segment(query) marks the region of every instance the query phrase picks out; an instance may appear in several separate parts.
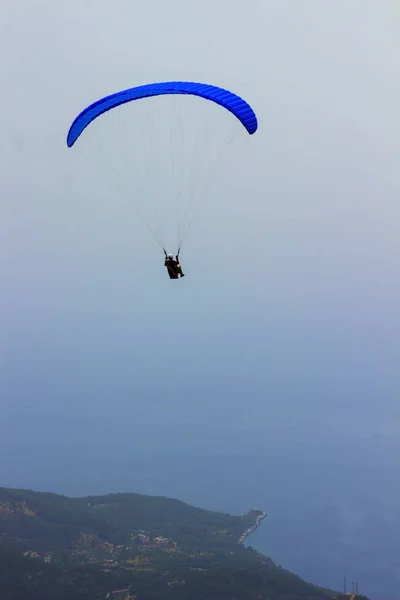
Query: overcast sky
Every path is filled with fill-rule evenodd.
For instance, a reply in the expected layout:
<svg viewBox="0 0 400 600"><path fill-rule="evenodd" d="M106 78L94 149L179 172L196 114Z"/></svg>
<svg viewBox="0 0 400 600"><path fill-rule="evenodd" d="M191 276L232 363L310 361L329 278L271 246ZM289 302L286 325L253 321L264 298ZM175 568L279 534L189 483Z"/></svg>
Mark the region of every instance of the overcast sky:
<svg viewBox="0 0 400 600"><path fill-rule="evenodd" d="M10 457L0 475L0 484L23 484L27 453L32 457L29 469L29 484L43 467L43 456L71 456L70 469L79 467L79 452L89 445L92 451L123 437L138 452L174 447L178 451L233 450L239 443L257 450L268 439L308 441L311 434L335 438L339 426L343 435L364 438L377 435L399 439L400 286L399 269L400 128L399 9L398 0L221 1L112 0L3 1L0 11L1 165L0 261L1 453ZM137 84L170 79L204 80L240 93L253 105L259 120L259 130L216 182L181 255L187 278L171 283L164 271L162 254L127 202L91 171L88 177L64 142L71 121L82 108L99 97Z"/></svg>

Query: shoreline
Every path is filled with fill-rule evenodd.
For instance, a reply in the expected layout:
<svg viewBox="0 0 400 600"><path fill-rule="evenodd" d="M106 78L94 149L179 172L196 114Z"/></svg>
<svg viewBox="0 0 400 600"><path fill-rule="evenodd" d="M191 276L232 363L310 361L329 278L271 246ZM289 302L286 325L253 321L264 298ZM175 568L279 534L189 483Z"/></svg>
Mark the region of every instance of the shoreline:
<svg viewBox="0 0 400 600"><path fill-rule="evenodd" d="M249 511L243 516L249 515L252 512L256 512L258 513L254 524L245 531L240 537L238 541L238 544L243 544L251 533L253 533L260 526L262 521L267 517L267 514L268 513L253 509Z"/></svg>

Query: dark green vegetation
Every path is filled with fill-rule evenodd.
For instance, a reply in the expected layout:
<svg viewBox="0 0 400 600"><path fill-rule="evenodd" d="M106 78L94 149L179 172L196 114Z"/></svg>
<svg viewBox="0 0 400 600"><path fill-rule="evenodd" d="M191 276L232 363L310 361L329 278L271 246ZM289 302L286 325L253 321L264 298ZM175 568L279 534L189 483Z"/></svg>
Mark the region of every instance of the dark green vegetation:
<svg viewBox="0 0 400 600"><path fill-rule="evenodd" d="M365 596L361 595L346 593L348 594L339 594L333 597L332 600L369 600Z"/></svg>
<svg viewBox="0 0 400 600"><path fill-rule="evenodd" d="M154 600L158 599L225 600L326 600L333 594L309 584L279 567L271 560L238 542L245 532L254 528L264 514L254 510L241 517L201 510L172 499L131 494L117 494L98 497L78 498L3 488L0 493L0 597L9 600L38 600L121 599Z"/></svg>

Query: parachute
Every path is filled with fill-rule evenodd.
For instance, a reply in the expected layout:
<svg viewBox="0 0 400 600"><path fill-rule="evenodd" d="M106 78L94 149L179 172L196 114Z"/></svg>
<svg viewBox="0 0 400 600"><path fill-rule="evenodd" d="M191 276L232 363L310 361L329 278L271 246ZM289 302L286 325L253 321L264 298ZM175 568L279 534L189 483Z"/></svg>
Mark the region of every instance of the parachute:
<svg viewBox="0 0 400 600"><path fill-rule="evenodd" d="M156 241L163 250L173 244L180 250L183 243L194 207L198 201L204 197L206 188L221 165L224 154L243 133L247 136L254 134L258 127L257 118L251 106L240 97L225 89L204 83L172 81L147 84L121 91L105 97L91 104L80 113L71 124L67 137L67 147L73 147L85 131L86 140L80 140L83 153L90 159L94 158L103 160L101 171L109 174L119 190L131 200Z"/></svg>

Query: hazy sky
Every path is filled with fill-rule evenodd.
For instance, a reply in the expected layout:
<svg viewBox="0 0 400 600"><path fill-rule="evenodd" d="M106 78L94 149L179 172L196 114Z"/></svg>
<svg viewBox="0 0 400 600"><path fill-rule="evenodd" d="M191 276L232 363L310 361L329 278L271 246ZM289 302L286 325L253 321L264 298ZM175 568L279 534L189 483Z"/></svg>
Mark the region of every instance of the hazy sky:
<svg viewBox="0 0 400 600"><path fill-rule="evenodd" d="M1 7L0 82L2 93L0 260L1 288L1 455L9 457L0 474L1 484L24 484L24 461L30 456L29 481L43 469L43 456L70 457L71 470L79 466L79 453L119 442L122 451L151 453L154 448L208 453L250 448L255 451L270 440L307 442L311 436L334 440L339 433L359 439L375 435L399 439L400 282L399 263L400 132L399 5L397 0L273 1L182 1L81 0L8 2ZM188 277L172 283L164 271L162 255L126 201L94 175L87 177L64 142L71 120L84 106L105 94L146 82L171 79L191 79L215 83L244 95L258 114L259 131L217 180L181 257Z"/></svg>
<svg viewBox="0 0 400 600"><path fill-rule="evenodd" d="M345 568L380 592L383 574L390 571L392 598L397 596L400 417L400 240L399 231L400 165L400 8L398 0L267 0L190 2L181 0L2 0L0 9L1 169L0 222L0 484L76 494L126 490L174 495L209 508L241 511L254 504L270 512L265 550L304 576L338 587ZM220 85L244 96L258 113L259 131L230 158L197 215L181 256L187 278L170 282L164 268L162 254L131 206L103 176L102 170L84 167L79 148L67 149L65 141L71 121L81 109L101 96L144 83L171 79L200 80ZM296 539L310 544L303 557L295 553Z"/></svg>

